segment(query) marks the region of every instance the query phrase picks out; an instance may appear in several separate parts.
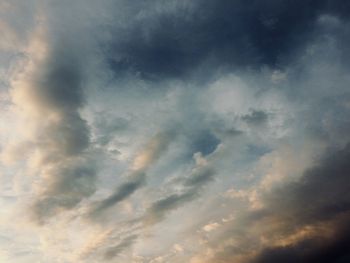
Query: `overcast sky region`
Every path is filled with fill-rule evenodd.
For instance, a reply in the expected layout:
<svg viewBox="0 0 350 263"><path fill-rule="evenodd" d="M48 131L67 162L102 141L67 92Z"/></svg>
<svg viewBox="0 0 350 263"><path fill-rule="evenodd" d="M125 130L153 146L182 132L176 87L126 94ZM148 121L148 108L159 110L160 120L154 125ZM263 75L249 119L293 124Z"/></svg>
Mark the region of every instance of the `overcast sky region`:
<svg viewBox="0 0 350 263"><path fill-rule="evenodd" d="M350 1L346 0L17 0L0 0L0 262L9 263L339 263L350 263Z"/></svg>

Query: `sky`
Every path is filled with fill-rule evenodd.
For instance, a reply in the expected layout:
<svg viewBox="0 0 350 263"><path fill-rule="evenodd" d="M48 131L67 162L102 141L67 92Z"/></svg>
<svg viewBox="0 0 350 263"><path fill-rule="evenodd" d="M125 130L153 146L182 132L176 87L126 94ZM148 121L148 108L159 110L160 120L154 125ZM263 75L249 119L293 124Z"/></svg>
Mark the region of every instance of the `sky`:
<svg viewBox="0 0 350 263"><path fill-rule="evenodd" d="M344 0L119 0L0 0L0 262L9 263L258 263L345 263L350 261L350 1Z"/></svg>

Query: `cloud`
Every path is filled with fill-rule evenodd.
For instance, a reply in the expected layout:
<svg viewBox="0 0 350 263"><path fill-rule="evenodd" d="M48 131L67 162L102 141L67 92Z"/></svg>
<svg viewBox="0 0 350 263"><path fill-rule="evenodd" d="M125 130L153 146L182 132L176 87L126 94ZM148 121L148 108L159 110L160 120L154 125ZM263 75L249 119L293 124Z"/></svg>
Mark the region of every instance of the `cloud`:
<svg viewBox="0 0 350 263"><path fill-rule="evenodd" d="M227 225L223 227L221 234L217 235L219 245L215 244L214 256L206 262L243 262L252 263L275 262L281 261L286 262L345 262L349 257L347 245L349 238L349 226L348 222L350 213L350 197L347 193L347 188L349 184L349 178L350 168L348 160L350 156L350 147L348 144L345 148L336 150L329 150L316 164L305 170L302 176L294 181L281 184L271 190L263 192L257 195L262 205L250 211L241 211L239 217ZM243 238L242 233L251 237ZM235 242L229 240L240 240Z"/></svg>
<svg viewBox="0 0 350 263"><path fill-rule="evenodd" d="M127 237L124 239L117 245L107 249L107 250L104 255L104 259L106 260L110 260L117 256L118 256L118 254L122 252L126 249L130 247L135 241L137 239L137 235L132 235L128 237Z"/></svg>
<svg viewBox="0 0 350 263"><path fill-rule="evenodd" d="M135 5L128 10L135 19L123 29L115 29L116 34L122 36L112 40L107 48L109 65L118 76L127 70L148 79L187 78L197 71L201 73L209 71L213 75L215 67L237 69L250 67L259 69L263 65L275 68L283 67L289 64L297 53L317 35L316 21L320 14L328 14L346 18L343 10L349 10L348 4L344 0L334 1L291 1L283 2L273 1L248 3L244 1L221 1L217 3L204 0L199 0L190 3L183 1L175 2L158 9L160 5L157 0L147 7ZM203 74L199 78L211 77ZM198 70L201 66L204 70Z"/></svg>
<svg viewBox="0 0 350 263"><path fill-rule="evenodd" d="M204 168L199 168L192 173L194 174L192 174L185 179L183 185L188 187L199 188L203 185L212 180L213 180L214 173L215 174L213 169L206 167Z"/></svg>
<svg viewBox="0 0 350 263"><path fill-rule="evenodd" d="M330 229L332 234L323 238L318 238L317 233L313 236L307 236L296 242L286 246L262 249L257 258L250 262L268 262L282 260L304 262L344 262L350 258L347 245L350 239L349 232L349 225L350 197L347 193L347 187L349 184L349 178L350 168L348 161L350 154L350 148L348 144L345 148L338 151L329 153L316 165L306 171L300 181L288 184L277 190L266 198L268 212L267 217L271 216L281 221L283 226L280 233L283 235L285 231L294 231L308 225L326 224L326 229Z"/></svg>
<svg viewBox="0 0 350 263"><path fill-rule="evenodd" d="M341 263L346 262L350 259L350 255L348 251L349 235L349 229L345 228L337 231L342 231L335 234L330 240L314 239L306 239L296 244L290 246L266 249L264 250L253 260L251 262L257 263L274 262L290 262L313 263L319 262L322 263L327 263L334 262Z"/></svg>
<svg viewBox="0 0 350 263"><path fill-rule="evenodd" d="M95 217L100 215L103 211L109 208L126 199L130 196L141 187L145 184L146 176L144 172L140 172L142 173L133 174L131 179L117 187L114 193L105 199L99 202L93 207L91 213L90 211L90 215Z"/></svg>
<svg viewBox="0 0 350 263"><path fill-rule="evenodd" d="M161 133L160 133L155 136L146 144L144 148L135 158L132 165L132 169L138 171L143 170L147 170L154 162L158 160L167 148L169 144L174 137L176 133L169 131Z"/></svg>
<svg viewBox="0 0 350 263"><path fill-rule="evenodd" d="M33 0L23 2L15 0L10 3L5 1L1 1L0 4L1 11L0 12L0 30L3 40L0 45L0 50L4 52L8 52L15 53L19 51L23 52L30 36L30 32L35 28L35 22L36 18L35 16L37 7L37 1Z"/></svg>
<svg viewBox="0 0 350 263"><path fill-rule="evenodd" d="M155 226L165 220L170 214L173 211L180 208L199 197L205 185L214 179L214 170L210 168L206 160L198 153L196 156L196 165L189 175L183 176L177 179L179 186L183 191L170 194L166 194L157 200L151 202L142 214L131 219L127 219L112 231L105 236L103 242L99 243L100 247L94 247L93 250L99 250L116 242L115 238L126 233L131 238L125 238L118 244L109 249L104 254L105 260L110 260L122 253L137 241L142 239L150 226ZM99 202L90 210L89 215L96 218L99 217L104 210L114 205L127 198L142 186L138 184L144 184L145 174L136 174L141 170L134 170L132 175L128 175L132 178L118 187L114 194ZM154 144L156 138L168 138L158 133L147 145L149 146ZM149 148L145 147L145 150L141 153L149 152ZM89 253L95 252L89 249ZM162 189L167 192L166 188ZM153 156L153 151L151 151Z"/></svg>
<svg viewBox="0 0 350 263"><path fill-rule="evenodd" d="M216 223L211 223L204 226L203 229L204 231L209 232L210 232L214 230L220 226L219 224L215 222Z"/></svg>
<svg viewBox="0 0 350 263"><path fill-rule="evenodd" d="M251 125L261 125L265 123L268 119L268 115L266 112L259 110L252 110L250 114L242 116L242 120L246 122Z"/></svg>
<svg viewBox="0 0 350 263"><path fill-rule="evenodd" d="M166 151L171 139L173 138L174 134L170 132L162 132L164 133L159 133L149 140L149 141L139 153L135 157L133 161L131 166L131 170L127 176L128 180L120 185L115 189L114 193L105 199L100 201L94 205L89 214L94 217L98 216L105 210L128 198L130 196L136 191L140 188L145 185L146 181L146 175L147 171L161 156Z"/></svg>
<svg viewBox="0 0 350 263"><path fill-rule="evenodd" d="M95 141L102 146L104 146L111 142L116 136L117 135L128 130L129 126L130 125L128 120L122 117L114 118L113 115L106 113L100 113L99 115L93 123L92 126L96 131L95 132Z"/></svg>
<svg viewBox="0 0 350 263"><path fill-rule="evenodd" d="M166 213L176 209L195 198L197 193L193 191L188 191L183 193L177 194L173 194L159 200L153 203L146 212L145 219L148 224L153 224L161 220L163 220L166 215Z"/></svg>
<svg viewBox="0 0 350 263"><path fill-rule="evenodd" d="M51 217L61 210L74 208L82 199L93 194L95 190L95 182L96 168L93 162L86 158L74 158L49 168L44 168L43 175L49 177L44 181L45 185L40 191L38 198L32 208L34 219L38 222L45 222L46 219Z"/></svg>
<svg viewBox="0 0 350 263"><path fill-rule="evenodd" d="M148 224L152 225L163 220L167 215L167 214L193 200L199 196L204 185L213 179L214 174L214 170L206 165L203 167L196 167L190 175L184 178L182 184L184 188L183 192L178 193L174 193L166 196L156 201L150 205L143 216L143 220Z"/></svg>
<svg viewBox="0 0 350 263"><path fill-rule="evenodd" d="M348 188L350 127L349 62L349 2L344 0L249 1L163 0L138 1L110 0L99 1L83 0L40 3L34 0L25 3L15 0L10 3L0 0L0 33L5 37L0 46L0 105L2 116L0 122L1 188L7 197L3 200L1 236L16 236L3 259L22 262L43 260L92 263L101 261L130 262L219 262L224 263L303 262L348 262L350 198ZM31 257L24 251L32 251Z"/></svg>
<svg viewBox="0 0 350 263"><path fill-rule="evenodd" d="M293 214L296 221L298 221L303 224L320 220L325 220L329 217L333 217L339 213L346 212L349 208L350 196L345 189L349 182L348 174L350 173L350 167L347 161L350 155L350 147L348 144L345 148L335 152L328 153L327 156L320 160L319 164L307 170L299 181L288 185L278 190L266 198L271 207L276 211L281 211L280 217L284 215L284 210L287 214ZM281 198L281 196L288 196L288 198ZM305 204L301 208L301 203ZM281 209L284 208L288 207L288 209Z"/></svg>
<svg viewBox="0 0 350 263"><path fill-rule="evenodd" d="M91 158L90 147L90 131L87 123L81 116L80 111L84 104L83 84L84 80L83 49L78 47L73 39L67 36L62 36L62 43L54 42L49 46L48 42L53 41L47 27L39 23L27 50L29 58L23 64L23 68L19 70L13 84L12 95L13 101L25 117L24 125L28 125L28 134L25 139L31 143L33 155L29 158L28 163L40 177L36 186L35 194L37 198L33 205L33 217L37 222L42 223L58 212L66 209L70 209L77 205L80 201L94 193L95 189L96 168L95 163Z"/></svg>

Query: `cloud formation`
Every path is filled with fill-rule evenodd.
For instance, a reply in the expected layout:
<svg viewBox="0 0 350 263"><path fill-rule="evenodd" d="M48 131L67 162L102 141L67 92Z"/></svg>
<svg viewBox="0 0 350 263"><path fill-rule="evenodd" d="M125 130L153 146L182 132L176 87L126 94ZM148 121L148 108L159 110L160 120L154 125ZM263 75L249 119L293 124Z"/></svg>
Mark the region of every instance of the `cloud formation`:
<svg viewBox="0 0 350 263"><path fill-rule="evenodd" d="M249 68L257 69L263 65L278 68L287 66L304 46L309 43L317 34L317 17L322 14L335 15L345 19L349 6L346 1L289 1L285 2L271 1L266 2L258 1L251 3L244 1L221 1L217 3L204 0L190 2L182 1L172 1L162 7L158 1L148 6L136 5L131 10L131 15L136 17L133 22L117 34L123 37L114 39L108 48L110 65L117 75L129 70L146 78L156 79L189 77L199 69L199 72L210 70L213 75L215 67L232 69Z"/></svg>
<svg viewBox="0 0 350 263"><path fill-rule="evenodd" d="M87 123L81 116L79 111L84 105L83 85L84 77L84 68L82 58L82 51L72 39L62 36L63 44L48 46L47 42L51 42L50 35L44 26L39 26L31 41L28 51L30 59L24 63L23 68L14 82L12 91L13 101L26 117L26 122L22 124L30 126L28 138L33 146L33 155L29 162L29 166L34 166L35 172L40 175L40 186L36 191L38 196L33 206L33 215L36 221L41 222L52 216L61 209L70 209L79 203L82 199L91 195L95 190L94 184L96 172L96 168L88 153L90 145L90 131Z"/></svg>
<svg viewBox="0 0 350 263"><path fill-rule="evenodd" d="M244 1L172 0L128 1L124 0L82 1L0 1L0 32L4 39L0 45L0 191L0 246L5 249L0 254L0 261L23 263L40 261L90 263L99 262L180 263L348 262L350 201L349 190L350 127L349 58L350 28L349 24L350 4L346 0Z"/></svg>
<svg viewBox="0 0 350 263"><path fill-rule="evenodd" d="M348 245L349 237L348 226L349 210L349 203L350 199L347 193L347 188L349 184L349 176L350 168L348 163L349 155L349 144L343 149L334 153L328 153L328 156L321 160L320 164L307 170L301 179L295 183L288 184L267 197L268 210L267 217L270 214L280 220L285 225L281 231L297 231L303 227L324 224L324 232L331 231L331 235L321 238L314 232L314 236L307 236L303 239L289 245L273 248L265 248L253 262L267 262L283 260L306 262L344 262L349 259Z"/></svg>
<svg viewBox="0 0 350 263"><path fill-rule="evenodd" d="M110 196L103 200L97 203L92 209L90 213L92 216L96 216L105 210L114 205L126 199L146 183L146 175L147 171L151 165L158 160L167 148L170 142L173 137L170 132L163 132L165 133L160 133L155 136L145 145L144 149L137 154L132 163L131 171L127 176L128 180L117 187L115 191Z"/></svg>

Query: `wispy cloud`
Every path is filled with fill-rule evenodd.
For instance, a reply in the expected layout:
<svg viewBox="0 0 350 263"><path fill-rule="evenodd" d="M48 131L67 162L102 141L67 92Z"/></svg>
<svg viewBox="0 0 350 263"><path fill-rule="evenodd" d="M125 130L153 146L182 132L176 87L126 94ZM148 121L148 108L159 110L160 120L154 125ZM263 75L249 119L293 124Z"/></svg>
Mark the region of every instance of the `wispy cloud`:
<svg viewBox="0 0 350 263"><path fill-rule="evenodd" d="M113 0L39 1L0 1L0 33L3 37L0 46L0 190L5 194L0 200L0 245L5 249L0 258L7 262L61 261L66 262L148 262L187 263L340 262L348 261L350 199L348 189L350 128L349 57L349 2L344 0L296 1L253 1L162 0L139 1Z"/></svg>

